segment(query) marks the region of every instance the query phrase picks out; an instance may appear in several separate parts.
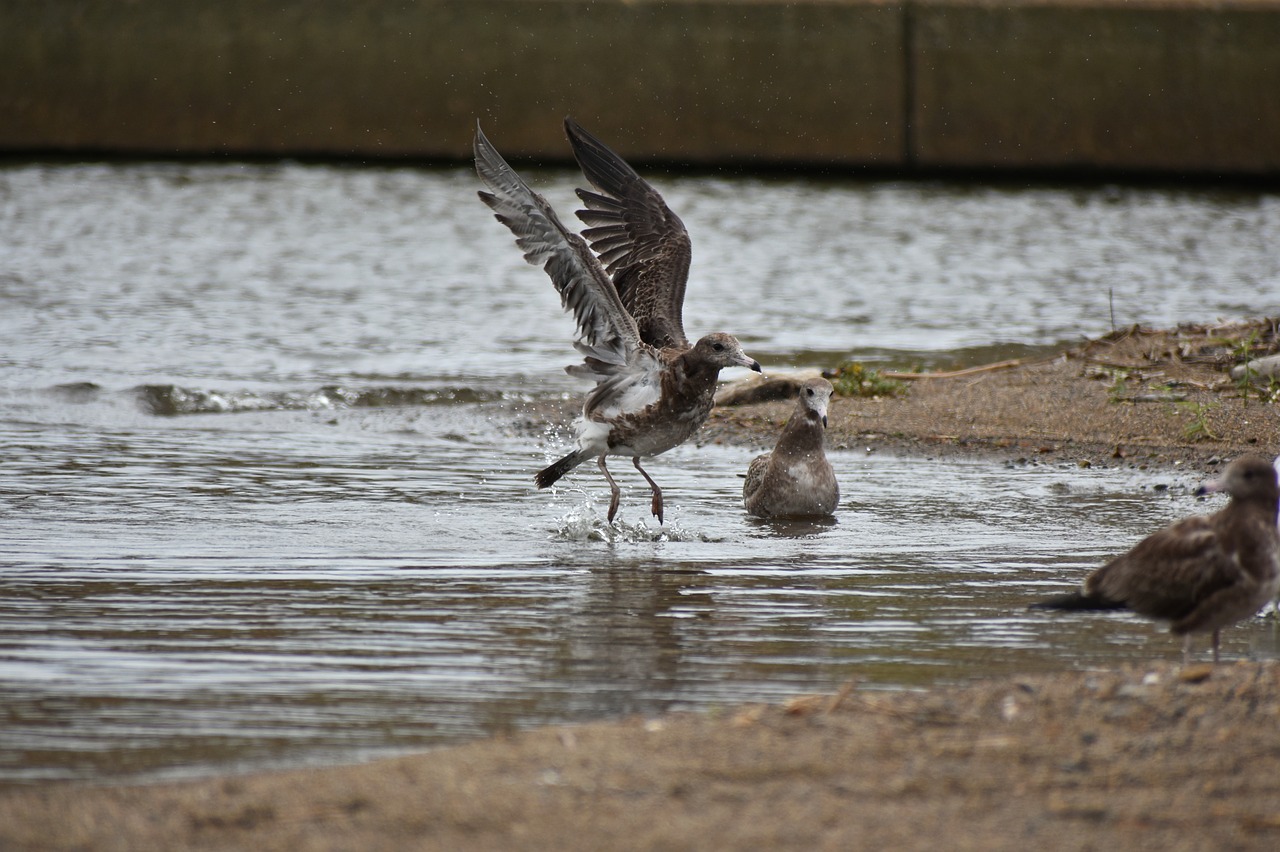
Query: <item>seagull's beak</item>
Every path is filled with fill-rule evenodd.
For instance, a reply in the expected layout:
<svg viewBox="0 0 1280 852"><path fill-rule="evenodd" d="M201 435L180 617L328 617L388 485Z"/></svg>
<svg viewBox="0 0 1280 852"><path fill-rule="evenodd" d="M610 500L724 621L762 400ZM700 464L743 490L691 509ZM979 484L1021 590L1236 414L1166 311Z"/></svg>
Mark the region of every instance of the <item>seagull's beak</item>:
<svg viewBox="0 0 1280 852"><path fill-rule="evenodd" d="M740 346L736 346L733 355L733 365L746 367L756 372L762 373L761 365L755 360L746 355Z"/></svg>

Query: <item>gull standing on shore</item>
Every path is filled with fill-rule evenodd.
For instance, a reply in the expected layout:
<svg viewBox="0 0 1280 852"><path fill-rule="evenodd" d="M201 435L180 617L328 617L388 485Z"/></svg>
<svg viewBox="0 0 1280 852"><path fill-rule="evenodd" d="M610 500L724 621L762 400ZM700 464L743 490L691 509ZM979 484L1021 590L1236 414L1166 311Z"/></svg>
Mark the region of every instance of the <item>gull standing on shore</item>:
<svg viewBox="0 0 1280 852"><path fill-rule="evenodd" d="M1212 633L1213 661L1219 661L1219 630L1258 613L1263 606L1275 599L1280 586L1280 531L1276 530L1280 491L1276 468L1266 459L1246 455L1228 465L1220 478L1205 484L1196 493L1227 492L1231 498L1227 506L1212 515L1188 517L1154 534L1087 576L1080 590L1033 604L1032 608L1071 610L1127 609L1148 617L1170 622L1170 633L1184 636L1184 662L1189 660L1192 633Z"/></svg>
<svg viewBox="0 0 1280 852"><path fill-rule="evenodd" d="M588 227L581 237L564 227L549 204L508 165L477 126L474 148L477 173L489 190L478 194L513 235L527 262L546 271L578 326L575 346L585 361L565 368L570 375L596 381L575 424L576 448L537 474L534 482L545 489L587 459L595 458L612 491L607 521L612 522L620 504L620 490L605 462L609 455L629 457L652 489L651 513L663 523L663 492L639 462L673 448L690 438L709 416L720 369L738 365L760 372L760 365L746 355L733 335L710 333L690 346L683 329L682 306L691 256L690 240L683 224L654 189L619 156L568 117L564 127L582 172L598 192L579 189L576 193L587 206L577 214Z"/></svg>

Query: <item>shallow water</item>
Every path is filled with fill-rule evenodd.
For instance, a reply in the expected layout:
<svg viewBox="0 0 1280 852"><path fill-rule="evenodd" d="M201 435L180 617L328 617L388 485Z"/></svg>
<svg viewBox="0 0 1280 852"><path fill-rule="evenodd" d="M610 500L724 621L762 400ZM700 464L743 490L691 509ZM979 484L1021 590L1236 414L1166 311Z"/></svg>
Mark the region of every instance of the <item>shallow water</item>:
<svg viewBox="0 0 1280 852"><path fill-rule="evenodd" d="M851 680L893 689L994 674L1180 655L1180 644L1154 625L1123 615L1063 617L1025 611L1027 601L1067 586L1104 558L1178 516L1220 505L1190 497L1191 478L1135 471L900 458L856 447L831 453L845 493L835 525L769 525L742 515L739 478L755 449L685 446L647 465L668 493L668 525L659 529L646 514L647 489L626 463L614 465L626 489L619 525L602 524L608 490L592 468L551 492L535 493L529 475L563 447L564 432L532 437L517 427L523 401L580 392L560 368L572 360L571 326L543 274L527 266L476 197L469 170L354 169L309 164L13 165L0 172L0 656L0 782L158 777L359 759L535 724L782 698ZM1280 313L1280 203L1271 195L1118 188L977 189L945 184L657 177L693 235L696 261L686 313L692 332L732 329L768 368L854 357L898 363L952 363L1005 347L1041 347L1123 325ZM1261 618L1224 635L1227 656L1280 657L1275 622ZM568 172L532 171L531 178L567 214L574 180Z"/></svg>

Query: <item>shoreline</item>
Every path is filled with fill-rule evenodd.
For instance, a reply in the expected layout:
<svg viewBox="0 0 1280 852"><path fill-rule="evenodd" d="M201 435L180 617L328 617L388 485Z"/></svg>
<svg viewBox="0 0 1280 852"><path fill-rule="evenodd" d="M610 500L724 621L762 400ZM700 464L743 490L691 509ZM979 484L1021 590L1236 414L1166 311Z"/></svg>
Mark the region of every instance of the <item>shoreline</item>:
<svg viewBox="0 0 1280 852"><path fill-rule="evenodd" d="M917 690L861 690L853 680L834 696L800 696L781 706L748 705L714 713L678 713L536 729L371 763L158 783L105 786L62 783L0 789L0 849L280 849L927 848L943 837L952 848L1086 848L1112 844L1191 848L1274 848L1280 837L1280 755L1274 733L1280 723L1280 663L1243 661L1191 666L1137 661L1114 669L1003 677ZM912 380L903 395L833 399L827 447L939 457L984 457L1015 464L1062 464L1205 472L1247 451L1273 458L1280 450L1280 418L1272 382L1252 386L1232 380L1226 371L1241 359L1280 351L1277 319L1156 331L1135 327L1035 360ZM716 409L697 441L769 447L794 403L778 400ZM569 422L579 401L522 405L515 430L540 433L548 424Z"/></svg>
<svg viewBox="0 0 1280 852"><path fill-rule="evenodd" d="M836 396L830 401L827 450L862 450L924 457L980 457L1015 463L1072 463L1080 466L1212 472L1215 467L1239 455L1255 453L1272 459L1280 453L1280 378L1249 383L1232 379L1228 371L1243 360L1280 353L1280 317L1237 322L1187 325L1169 330L1135 326L1043 356L935 374L913 374L900 396ZM756 399L744 392L743 402L718 406L693 440L697 445L724 444L770 449L795 404L790 398L779 398L778 386L814 372L784 371L765 377L783 379ZM581 397L519 404L508 408L516 433L542 438L549 428L569 425L579 412Z"/></svg>
<svg viewBox="0 0 1280 852"><path fill-rule="evenodd" d="M1052 356L975 367L939 375L919 374L906 384L904 395L891 397L838 397L832 400L826 446L837 449L865 448L926 456L979 456L1014 462L1068 462L1084 466L1206 470L1239 454L1254 453L1273 458L1280 452L1280 413L1274 401L1279 383L1233 381L1228 371L1246 350L1251 358L1280 352L1280 319L1266 318L1222 325L1188 325L1173 329L1129 328L1063 350ZM787 400L717 408L697 439L702 443L715 442L768 446L793 405Z"/></svg>
<svg viewBox="0 0 1280 852"><path fill-rule="evenodd" d="M1273 735L1280 718L1280 663L1240 662L1182 667L1166 662L1044 675L1014 676L918 691L862 692L853 681L835 695L800 696L780 706L748 705L717 713L685 713L543 728L373 763L141 786L91 787L60 785L0 792L0 847L18 850L205 850L598 849L936 848L941 837L954 849L1025 849L1030 842L1053 848L1273 848L1280 839L1280 758Z"/></svg>

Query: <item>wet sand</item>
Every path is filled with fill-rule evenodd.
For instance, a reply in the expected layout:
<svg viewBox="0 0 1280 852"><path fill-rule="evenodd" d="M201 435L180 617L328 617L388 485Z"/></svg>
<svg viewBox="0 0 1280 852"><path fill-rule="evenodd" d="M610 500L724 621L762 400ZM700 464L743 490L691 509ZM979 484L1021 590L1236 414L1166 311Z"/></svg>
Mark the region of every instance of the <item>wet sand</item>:
<svg viewBox="0 0 1280 852"><path fill-rule="evenodd" d="M1009 678L918 691L870 692L850 682L840 694L798 698L783 707L733 707L716 714L682 714L537 730L365 765L143 786L95 787L56 785L0 791L0 849L672 849L851 848L1277 848L1280 836L1280 664L1241 661L1185 667L1137 660L1124 669ZM831 409L830 445L922 455L989 454L1014 462L1178 468L1208 472L1242 452L1280 453L1280 414L1263 389L1246 392L1226 374L1248 340L1255 356L1276 351L1275 322L1159 331L1130 329L1042 360L942 378L915 378L905 397L837 399ZM792 403L770 402L718 410L699 440L769 446ZM560 416L563 405L522 411L523 429Z"/></svg>
<svg viewBox="0 0 1280 852"><path fill-rule="evenodd" d="M680 715L544 729L366 765L142 787L84 788L58 786L0 796L0 849L180 850L629 849L1006 849L1045 848L1274 849L1280 841L1280 665L1242 662L1183 669L1164 663L1112 671L1022 677L916 692L862 692L853 685L835 696L800 697L782 707L747 706L716 714Z"/></svg>

